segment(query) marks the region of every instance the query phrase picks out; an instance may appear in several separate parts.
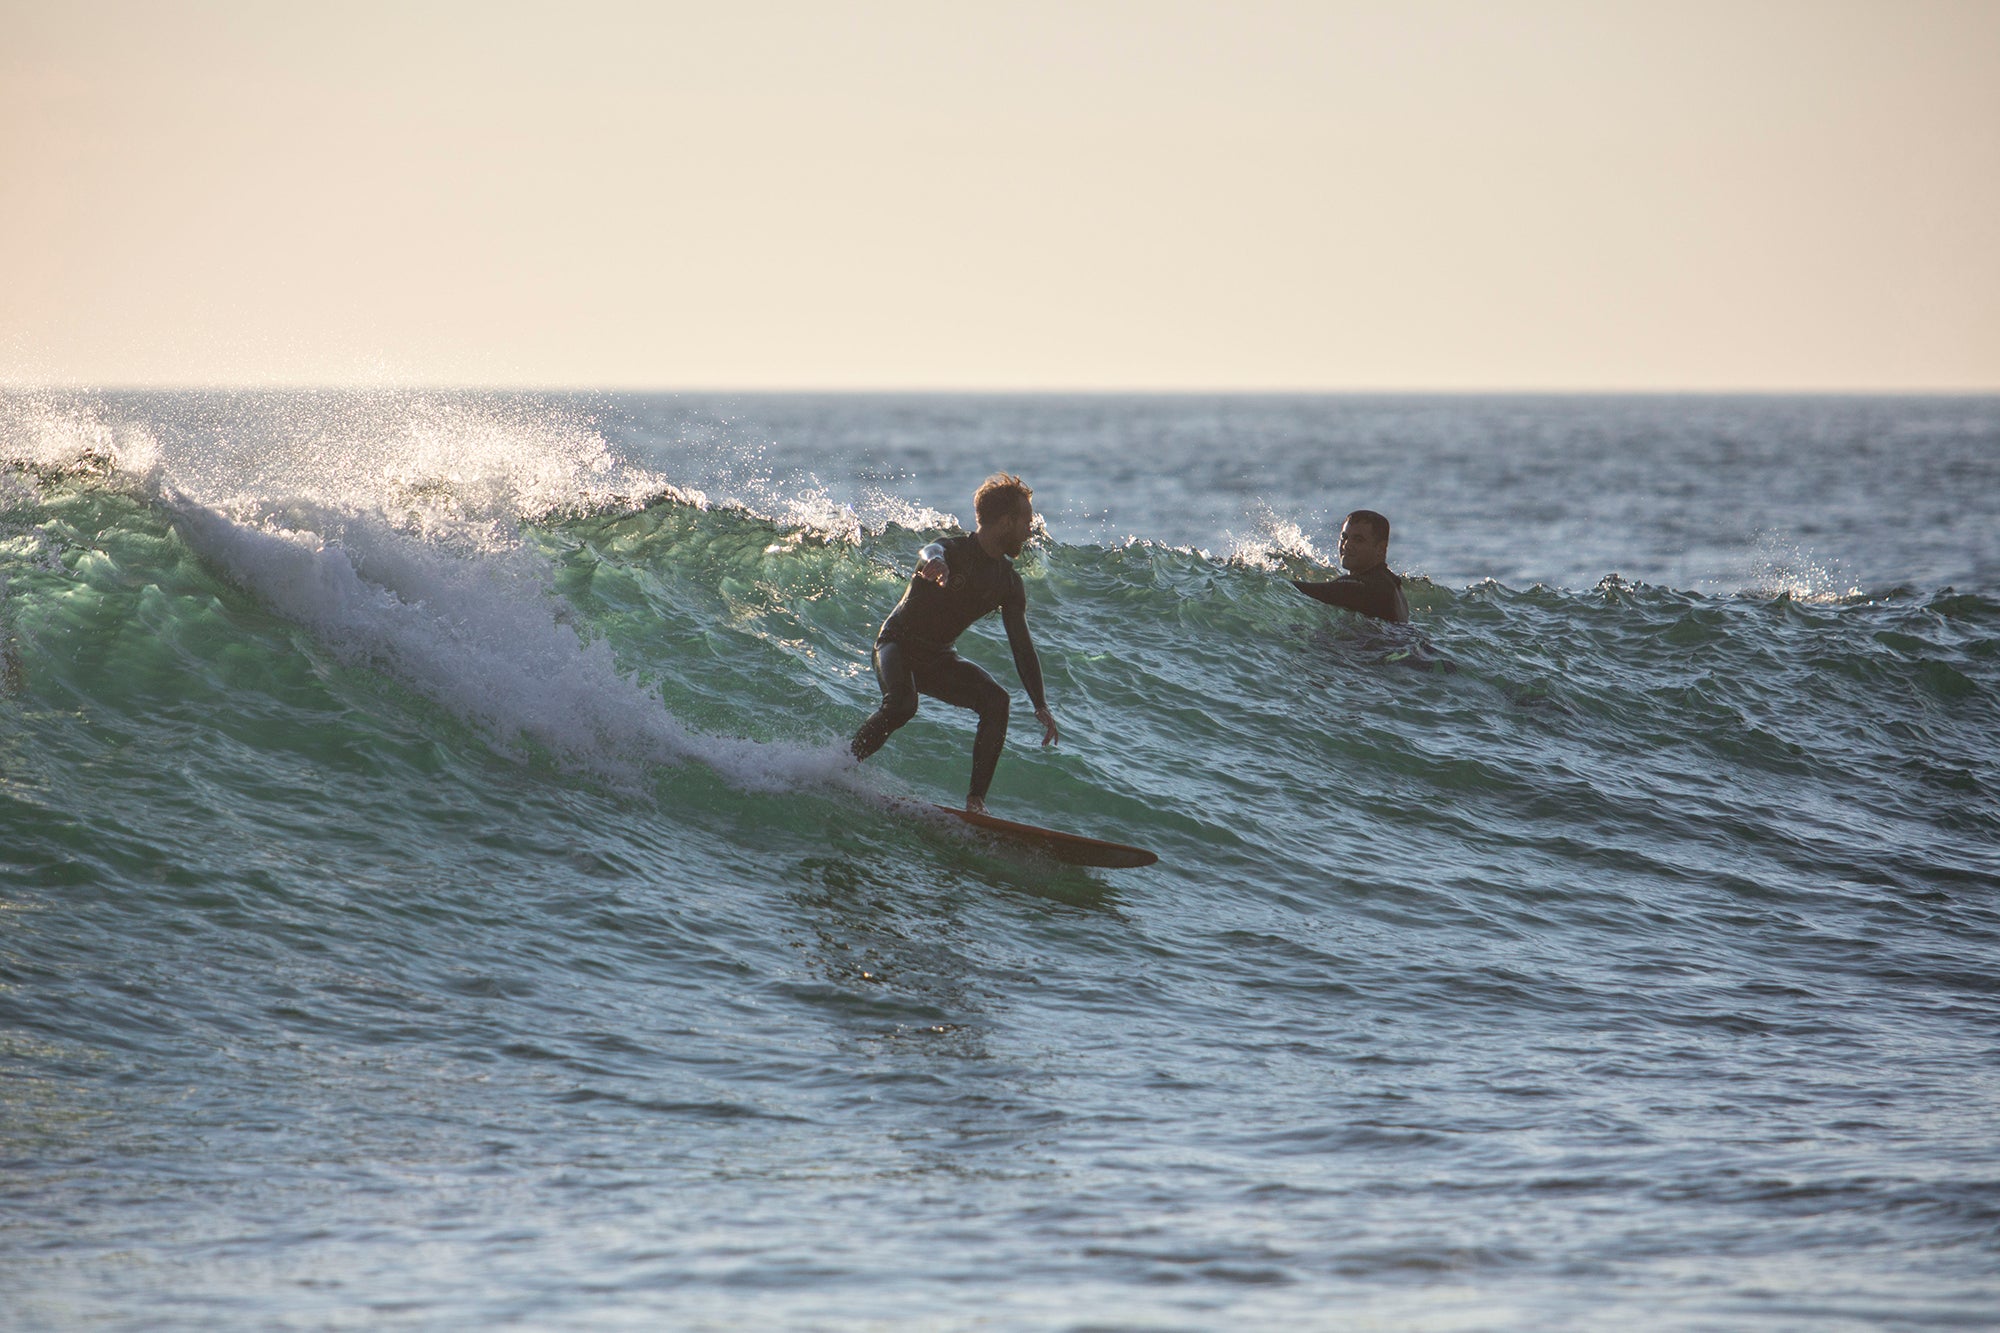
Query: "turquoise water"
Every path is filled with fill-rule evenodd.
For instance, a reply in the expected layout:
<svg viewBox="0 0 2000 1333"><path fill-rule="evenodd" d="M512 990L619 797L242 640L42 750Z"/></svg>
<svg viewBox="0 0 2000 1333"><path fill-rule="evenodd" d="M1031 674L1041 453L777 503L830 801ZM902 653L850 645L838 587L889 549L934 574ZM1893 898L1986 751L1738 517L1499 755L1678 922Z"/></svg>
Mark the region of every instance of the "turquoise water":
<svg viewBox="0 0 2000 1333"><path fill-rule="evenodd" d="M525 397L513 395L9 395L0 419L0 1326L38 1327L1793 1328L1988 1326L2000 1289L2000 399ZM1047 864L911 811L964 791L971 719L932 703L864 767L842 745L876 701L866 648L924 542L957 524L980 477L1004 465L1033 483L1048 529L1020 561L1063 745L1038 749L1022 709L992 795L994 813L1155 848L1156 867L1095 873ZM1389 512L1416 622L1391 629L1325 611L1284 582L1325 568L1341 512L1361 504ZM961 647L1014 686L996 622Z"/></svg>

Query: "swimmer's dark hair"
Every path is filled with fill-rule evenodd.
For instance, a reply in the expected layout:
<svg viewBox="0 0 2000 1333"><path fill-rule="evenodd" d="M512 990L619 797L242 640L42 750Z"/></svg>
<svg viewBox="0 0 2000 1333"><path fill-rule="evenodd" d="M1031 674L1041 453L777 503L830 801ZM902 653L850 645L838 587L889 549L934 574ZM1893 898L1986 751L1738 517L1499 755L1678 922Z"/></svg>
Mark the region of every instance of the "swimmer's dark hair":
<svg viewBox="0 0 2000 1333"><path fill-rule="evenodd" d="M1390 522L1386 517L1376 511L1363 509L1350 512L1346 517L1347 521L1359 521L1369 527L1384 546L1388 545L1390 534Z"/></svg>
<svg viewBox="0 0 2000 1333"><path fill-rule="evenodd" d="M997 473L985 479L975 494L974 500L976 517L980 521L998 520L1009 516L1020 507L1032 503L1032 491L1017 475Z"/></svg>

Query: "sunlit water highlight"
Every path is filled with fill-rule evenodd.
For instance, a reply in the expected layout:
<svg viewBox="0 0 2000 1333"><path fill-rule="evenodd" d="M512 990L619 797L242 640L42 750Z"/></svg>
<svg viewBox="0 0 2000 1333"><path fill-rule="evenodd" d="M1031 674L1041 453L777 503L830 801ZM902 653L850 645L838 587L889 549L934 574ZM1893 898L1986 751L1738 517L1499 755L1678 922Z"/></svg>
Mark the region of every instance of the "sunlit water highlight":
<svg viewBox="0 0 2000 1333"><path fill-rule="evenodd" d="M14 394L0 399L0 1317L7 1328L257 1326L1791 1328L1984 1326L2000 1301L2000 402L1990 399L766 398ZM866 647L925 541L968 517L972 486L1002 465L1034 483L1048 531L1021 560L1063 746L1016 734L993 791L996 813L1157 848L1150 870L1083 873L996 849L908 809L964 790L970 721L934 704L861 768L841 748L875 700ZM1324 568L1341 512L1362 504L1390 513L1416 623L1362 624L1297 596L1284 580ZM1013 685L992 625L963 646Z"/></svg>

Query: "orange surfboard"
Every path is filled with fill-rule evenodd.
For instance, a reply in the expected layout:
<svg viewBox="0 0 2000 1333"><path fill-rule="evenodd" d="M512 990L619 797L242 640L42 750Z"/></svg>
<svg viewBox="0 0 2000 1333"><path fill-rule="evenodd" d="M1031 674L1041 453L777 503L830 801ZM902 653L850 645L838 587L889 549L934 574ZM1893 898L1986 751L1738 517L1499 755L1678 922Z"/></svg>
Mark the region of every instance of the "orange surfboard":
<svg viewBox="0 0 2000 1333"><path fill-rule="evenodd" d="M938 804L936 809L955 816L971 826L1018 840L1055 859L1069 864L1107 868L1133 868L1151 865L1158 860L1157 854L1146 849L1011 821Z"/></svg>

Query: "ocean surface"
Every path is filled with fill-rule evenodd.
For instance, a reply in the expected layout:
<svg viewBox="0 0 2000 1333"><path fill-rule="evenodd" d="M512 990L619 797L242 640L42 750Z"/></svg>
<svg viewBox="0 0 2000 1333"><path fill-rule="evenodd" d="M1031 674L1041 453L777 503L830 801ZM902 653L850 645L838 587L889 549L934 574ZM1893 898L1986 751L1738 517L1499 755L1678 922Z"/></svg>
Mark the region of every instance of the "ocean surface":
<svg viewBox="0 0 2000 1333"><path fill-rule="evenodd" d="M0 1328L15 1329L623 1328L974 1329L1895 1329L2000 1327L2000 398L1070 397L11 392L0 396ZM1033 484L1046 529L1019 560L1062 744L1041 749L994 617L961 642L1018 700L993 813L1157 849L1157 866L1117 872L1060 867L919 809L964 796L972 718L934 702L864 766L844 742L877 701L867 649L927 541L969 522L971 491L996 468ZM1326 575L1343 513L1387 512L1415 622L1382 627L1303 599L1285 579Z"/></svg>

